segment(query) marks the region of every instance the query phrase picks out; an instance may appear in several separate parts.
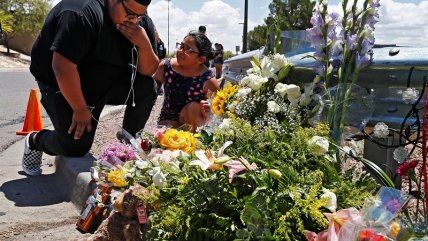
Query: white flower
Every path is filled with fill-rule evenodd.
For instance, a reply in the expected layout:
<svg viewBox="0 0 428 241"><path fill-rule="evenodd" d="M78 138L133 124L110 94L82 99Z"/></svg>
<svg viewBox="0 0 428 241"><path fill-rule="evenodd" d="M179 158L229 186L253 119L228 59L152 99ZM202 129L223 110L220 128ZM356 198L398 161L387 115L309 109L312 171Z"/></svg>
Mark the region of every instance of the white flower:
<svg viewBox="0 0 428 241"><path fill-rule="evenodd" d="M328 140L322 137L318 136L313 136L308 142L309 145L312 151L315 155L321 155L325 154L328 150L329 148L329 144Z"/></svg>
<svg viewBox="0 0 428 241"><path fill-rule="evenodd" d="M282 83L277 83L275 87L274 92L277 93L283 97L285 96L287 89L287 85Z"/></svg>
<svg viewBox="0 0 428 241"><path fill-rule="evenodd" d="M261 61L260 66L261 70L260 71L261 76L267 78L272 78L277 79L274 69L270 60L268 56L264 56Z"/></svg>
<svg viewBox="0 0 428 241"><path fill-rule="evenodd" d="M260 89L264 83L268 82L268 78L266 77L258 77L257 79L253 79L253 81L249 82L248 85L252 90L256 91Z"/></svg>
<svg viewBox="0 0 428 241"><path fill-rule="evenodd" d="M419 96L419 91L414 88L408 88L402 93L402 97L403 101L407 104L413 104L418 100Z"/></svg>
<svg viewBox="0 0 428 241"><path fill-rule="evenodd" d="M269 113L270 112L276 113L280 112L281 109L279 105L274 101L268 101L267 105Z"/></svg>
<svg viewBox="0 0 428 241"><path fill-rule="evenodd" d="M293 99L297 99L299 98L301 94L300 91L300 87L296 85L292 84L288 85L287 84L287 88L286 91L289 98L291 97Z"/></svg>
<svg viewBox="0 0 428 241"><path fill-rule="evenodd" d="M300 106L307 106L310 102L312 100L312 96L314 96L314 98L321 99L318 96L320 95L314 95L313 92L313 84L310 85L305 87L304 89L304 93L302 95L301 93L300 102Z"/></svg>
<svg viewBox="0 0 428 241"><path fill-rule="evenodd" d="M166 184L166 179L165 175L161 172L157 172L157 173L153 175L153 183L155 186L155 187L159 188L163 188L167 183Z"/></svg>
<svg viewBox="0 0 428 241"><path fill-rule="evenodd" d="M288 64L288 62L285 56L277 53L277 54L274 55L272 59L272 64L273 72L278 72L282 68Z"/></svg>
<svg viewBox="0 0 428 241"><path fill-rule="evenodd" d="M248 69L247 72L248 75L253 74L260 74L261 69L260 68L260 67L255 64L254 61L251 61L252 68Z"/></svg>
<svg viewBox="0 0 428 241"><path fill-rule="evenodd" d="M248 75L241 79L240 81L240 85L243 86L247 86L250 84L248 83L254 82L258 77L259 79L259 76L254 74L248 74Z"/></svg>
<svg viewBox="0 0 428 241"><path fill-rule="evenodd" d="M335 194L329 190L325 188L322 188L323 192L325 193L321 195L322 200L323 199L326 199L327 202L325 206L323 207L325 207L331 211L332 213L336 212L337 204L337 198Z"/></svg>
<svg viewBox="0 0 428 241"><path fill-rule="evenodd" d="M251 91L251 88L241 88L243 89L239 89L236 95L238 97L244 97L248 95Z"/></svg>
<svg viewBox="0 0 428 241"><path fill-rule="evenodd" d="M225 130L230 129L232 126L232 120L228 118L225 118L219 126L220 129Z"/></svg>
<svg viewBox="0 0 428 241"><path fill-rule="evenodd" d="M152 176L153 176L157 173L160 172L161 168L159 167L153 167L152 169L148 171L148 174Z"/></svg>
<svg viewBox="0 0 428 241"><path fill-rule="evenodd" d="M139 160L135 162L135 164L138 169L145 169L149 167L149 165L147 161L143 161Z"/></svg>
<svg viewBox="0 0 428 241"><path fill-rule="evenodd" d="M385 123L381 122L378 122L374 127L374 131L373 136L379 138L385 138L389 135L389 131L388 127Z"/></svg>
<svg viewBox="0 0 428 241"><path fill-rule="evenodd" d="M396 148L393 153L393 156L394 160L395 160L400 164L404 162L407 158L408 157L408 153L406 149L404 147L400 146L401 147Z"/></svg>

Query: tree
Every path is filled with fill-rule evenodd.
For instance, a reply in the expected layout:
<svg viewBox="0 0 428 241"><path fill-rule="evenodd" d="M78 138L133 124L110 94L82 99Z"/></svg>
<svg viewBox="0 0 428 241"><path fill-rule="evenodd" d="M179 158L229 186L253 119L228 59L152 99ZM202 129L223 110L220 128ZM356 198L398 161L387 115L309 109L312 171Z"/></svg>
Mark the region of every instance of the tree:
<svg viewBox="0 0 428 241"><path fill-rule="evenodd" d="M224 51L223 56L223 60L226 60L234 56L233 52L231 51Z"/></svg>
<svg viewBox="0 0 428 241"><path fill-rule="evenodd" d="M34 36L40 31L46 17L51 7L49 0L0 0L0 10L13 16L10 22L10 31L5 31L4 42L7 49L8 55L10 52L9 42L18 34L28 33Z"/></svg>
<svg viewBox="0 0 428 241"><path fill-rule="evenodd" d="M286 1L282 0L273 0L269 5L270 12L267 18L264 19L265 24L257 26L252 30L248 34L248 42L250 50L254 50L266 45L266 41L268 38L269 28L275 28L279 27L281 31L288 30L304 30L311 27L310 20L315 1L311 0L290 0Z"/></svg>
<svg viewBox="0 0 428 241"><path fill-rule="evenodd" d="M0 9L0 31L4 34L11 32L12 30L13 17L12 15L5 12ZM0 41L2 38L2 36L0 36Z"/></svg>

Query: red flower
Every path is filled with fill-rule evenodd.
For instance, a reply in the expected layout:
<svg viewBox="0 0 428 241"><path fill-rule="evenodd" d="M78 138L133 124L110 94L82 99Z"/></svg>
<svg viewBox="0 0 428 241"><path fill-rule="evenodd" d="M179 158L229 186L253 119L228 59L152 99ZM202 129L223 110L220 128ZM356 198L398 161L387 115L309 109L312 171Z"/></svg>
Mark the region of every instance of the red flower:
<svg viewBox="0 0 428 241"><path fill-rule="evenodd" d="M150 151L151 143L148 139L142 139L140 145L143 150L143 151L147 152L149 149Z"/></svg>
<svg viewBox="0 0 428 241"><path fill-rule="evenodd" d="M413 169L417 166L419 161L415 159L414 160L408 161L401 164L397 167L396 173L400 175L401 176L407 176L408 172Z"/></svg>
<svg viewBox="0 0 428 241"><path fill-rule="evenodd" d="M362 241L386 241L386 239L385 237L381 235L377 235L374 231L375 230L369 229L365 229L361 231L359 235L359 240Z"/></svg>

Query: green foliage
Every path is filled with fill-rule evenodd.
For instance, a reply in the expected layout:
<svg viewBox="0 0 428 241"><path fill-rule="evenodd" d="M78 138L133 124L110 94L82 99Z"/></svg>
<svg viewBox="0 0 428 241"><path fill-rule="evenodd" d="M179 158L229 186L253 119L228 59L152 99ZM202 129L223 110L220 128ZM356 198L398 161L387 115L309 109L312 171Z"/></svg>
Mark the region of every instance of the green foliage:
<svg viewBox="0 0 428 241"><path fill-rule="evenodd" d="M8 23L10 27L9 30L11 31L6 31L4 39L5 44L9 51L9 41L17 35L15 34L21 34L28 33L34 36L41 30L43 24L48 12L51 8L50 2L47 0L6 0L8 1L0 0L0 11L6 12L10 13L14 18Z"/></svg>
<svg viewBox="0 0 428 241"><path fill-rule="evenodd" d="M0 21L2 29L4 32L5 33L9 33L13 31L12 25L13 23L13 15L12 15L8 13L3 10L0 9Z"/></svg>
<svg viewBox="0 0 428 241"><path fill-rule="evenodd" d="M223 60L226 60L236 55L231 51L224 51L223 56Z"/></svg>
<svg viewBox="0 0 428 241"><path fill-rule="evenodd" d="M270 12L268 17L264 19L265 24L256 26L253 30L248 32L248 42L250 50L254 50L266 45L266 41L269 35L269 27L274 26L281 31L288 30L304 30L311 27L310 20L315 2L311 0L291 0L287 1L277 0L273 0L269 6Z"/></svg>
<svg viewBox="0 0 428 241"><path fill-rule="evenodd" d="M308 184L308 190L302 189L302 186L293 185L289 187L289 194L291 201L293 204L284 214L279 217L277 228L275 232L275 236L281 237L285 240L289 241L296 240L305 240L304 230L321 230L326 228L328 223L322 212L322 207L326 204L325 200L318 197L322 184L323 173L319 171L308 172L306 178L306 184Z"/></svg>

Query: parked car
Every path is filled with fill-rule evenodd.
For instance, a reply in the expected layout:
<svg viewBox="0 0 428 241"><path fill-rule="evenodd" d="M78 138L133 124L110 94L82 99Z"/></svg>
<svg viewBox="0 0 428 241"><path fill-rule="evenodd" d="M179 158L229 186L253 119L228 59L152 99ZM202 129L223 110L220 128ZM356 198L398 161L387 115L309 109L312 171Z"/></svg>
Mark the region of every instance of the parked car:
<svg viewBox="0 0 428 241"><path fill-rule="evenodd" d="M386 123L391 127L396 128L400 126L410 109L410 105L403 102L401 93L409 87L416 88L421 93L424 82L428 77L428 48L411 47L390 45L385 45L381 46L376 46L373 50L373 55L372 64L362 71L357 84L373 95L374 109L370 119L372 123L382 121ZM289 61L293 63L295 67L291 73L294 80L298 80L298 84L303 85L311 82L315 76L313 69L315 61L311 58L303 58L303 56L313 54L314 50L309 47L309 43L305 40L303 31L297 31L297 33L292 33L286 32L281 35L283 48L282 53L286 55ZM236 56L225 61L223 71L225 80L235 83L245 74L247 69L251 68L251 60L253 56L260 56L265 54L265 46L260 49ZM408 119L409 123L415 119Z"/></svg>

